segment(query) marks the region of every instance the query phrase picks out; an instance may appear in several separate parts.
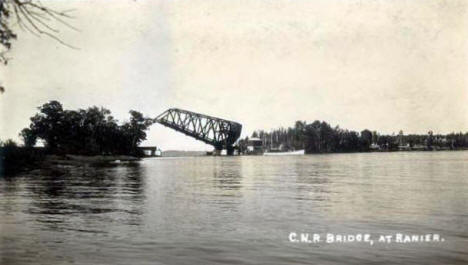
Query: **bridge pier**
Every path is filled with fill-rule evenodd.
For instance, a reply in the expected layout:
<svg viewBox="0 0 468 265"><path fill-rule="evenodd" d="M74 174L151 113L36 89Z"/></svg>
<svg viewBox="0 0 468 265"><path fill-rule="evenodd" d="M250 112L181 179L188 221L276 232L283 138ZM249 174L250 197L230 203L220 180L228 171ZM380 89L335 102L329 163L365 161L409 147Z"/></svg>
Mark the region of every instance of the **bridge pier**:
<svg viewBox="0 0 468 265"><path fill-rule="evenodd" d="M235 155L234 154L234 147L232 146L227 146L227 153L225 153L229 156Z"/></svg>
<svg viewBox="0 0 468 265"><path fill-rule="evenodd" d="M221 154L222 149L216 149L213 151L213 155L216 156L220 156Z"/></svg>
<svg viewBox="0 0 468 265"><path fill-rule="evenodd" d="M224 150L223 146L216 146L213 152L214 157L215 156L220 156L222 152L223 148ZM226 149L226 155L229 156L233 156L234 154L234 150L236 149L232 146L227 146Z"/></svg>

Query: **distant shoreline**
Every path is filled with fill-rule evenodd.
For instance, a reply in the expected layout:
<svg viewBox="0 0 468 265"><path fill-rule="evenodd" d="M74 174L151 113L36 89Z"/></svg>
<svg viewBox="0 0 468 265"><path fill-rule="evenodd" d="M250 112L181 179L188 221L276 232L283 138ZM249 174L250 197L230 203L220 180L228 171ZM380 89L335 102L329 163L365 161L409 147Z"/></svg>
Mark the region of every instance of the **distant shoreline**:
<svg viewBox="0 0 468 265"><path fill-rule="evenodd" d="M24 173L28 175L34 175L49 174L59 176L66 174L73 169L87 168L86 169L91 171L93 167L115 165L127 163L133 163L141 161L145 158L156 158L154 157L145 157L141 158L127 155L96 155L92 156L76 155L66 154L68 155L47 155L40 161L36 161L28 166L23 168L19 168L2 177L13 177L18 174ZM303 155L345 154L362 153L391 153L404 152L431 152L454 151L467 151L468 148L459 148L455 149L446 149L424 150L375 150L363 152L328 152L305 154ZM205 151L181 151L171 150L165 155L161 156L162 158L169 157L206 157L208 156ZM263 154L259 154L257 155L240 155L243 156L263 156Z"/></svg>

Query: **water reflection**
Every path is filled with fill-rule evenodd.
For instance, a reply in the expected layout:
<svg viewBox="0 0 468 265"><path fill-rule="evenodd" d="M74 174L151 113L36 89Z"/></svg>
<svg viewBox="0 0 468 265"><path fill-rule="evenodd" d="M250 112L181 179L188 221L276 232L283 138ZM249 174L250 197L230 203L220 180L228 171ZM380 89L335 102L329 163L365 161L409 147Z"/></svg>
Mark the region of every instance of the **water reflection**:
<svg viewBox="0 0 468 265"><path fill-rule="evenodd" d="M158 264L369 264L377 263L410 264L462 264L468 262L468 216L465 210L468 199L468 180L466 176L468 152L341 154L292 157L210 157L162 159L147 159L139 163L102 167L68 168L64 170L0 181L0 264L36 264L39 256L44 264L127 264L131 263ZM444 244L366 246L357 244L343 245L302 245L289 243L287 237L290 231L318 233L440 233L448 239Z"/></svg>
<svg viewBox="0 0 468 265"><path fill-rule="evenodd" d="M330 188L331 184L334 173L329 161L323 161L320 165L307 163L307 160L301 159L297 159L294 162L294 167L293 171L295 172L297 188L295 189L297 190L295 200L310 200L322 202L331 199L329 198Z"/></svg>
<svg viewBox="0 0 468 265"><path fill-rule="evenodd" d="M242 178L241 174L242 170L242 159L236 157L220 159L215 161L213 168L213 175L214 187L217 188L228 191L234 191L242 189ZM226 196L234 196L235 194L240 195L240 193L233 193L225 192Z"/></svg>
<svg viewBox="0 0 468 265"><path fill-rule="evenodd" d="M29 205L22 211L33 218L45 229L54 230L70 230L94 232L108 232L113 223L135 225L141 224L141 216L143 212L145 197L145 179L142 169L138 163L119 166L107 167L89 167L71 168L65 171L60 175L53 174L27 177L20 180L24 187L24 191L29 200ZM76 224L82 224L83 227L75 228Z"/></svg>

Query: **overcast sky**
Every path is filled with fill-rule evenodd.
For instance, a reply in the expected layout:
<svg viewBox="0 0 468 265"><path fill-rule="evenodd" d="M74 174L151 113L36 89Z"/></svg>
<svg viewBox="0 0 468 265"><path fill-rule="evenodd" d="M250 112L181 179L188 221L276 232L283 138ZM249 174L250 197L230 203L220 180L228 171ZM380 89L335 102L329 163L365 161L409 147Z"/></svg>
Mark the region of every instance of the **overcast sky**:
<svg viewBox="0 0 468 265"><path fill-rule="evenodd" d="M73 1L43 1L44 4L60 9L74 9L75 19L70 21L80 32L61 27L60 38L79 49L70 49L47 37L38 38L26 32L18 31L19 37L9 55L12 59L7 67L1 66L0 79L7 91L0 95L0 139L17 138L18 132L29 124L29 119L36 111L36 107L50 100L59 100L67 108L75 109L95 105L107 107L121 121L126 119L131 108L153 117L173 106L237 121L243 124L243 135L251 134L254 129L266 129L291 126L297 120L324 120L334 125L359 131L366 128L386 133L399 132L412 133L468 131L467 45L468 29L467 1L405 1L283 0L258 0L240 1L218 0L162 1L127 0ZM210 150L209 146L159 125L153 125L144 145L157 145L163 149Z"/></svg>

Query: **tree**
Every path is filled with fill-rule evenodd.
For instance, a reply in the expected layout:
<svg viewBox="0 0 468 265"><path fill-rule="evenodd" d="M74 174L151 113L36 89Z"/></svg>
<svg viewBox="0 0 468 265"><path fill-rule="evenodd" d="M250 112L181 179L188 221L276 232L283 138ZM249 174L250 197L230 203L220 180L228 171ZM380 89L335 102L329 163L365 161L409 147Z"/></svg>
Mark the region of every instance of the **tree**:
<svg viewBox="0 0 468 265"><path fill-rule="evenodd" d="M39 0L0 0L0 63L5 65L8 63L9 59L6 54L12 48L12 42L18 37L12 25L16 25L21 29L37 36L43 35L53 39L61 44L72 48L76 48L61 40L57 35L59 31L53 27L51 22L58 22L69 28L77 30L65 21L70 18L69 11L57 11L44 6ZM5 91L4 87L0 85L0 94Z"/></svg>
<svg viewBox="0 0 468 265"><path fill-rule="evenodd" d="M110 110L94 106L87 109L71 110L64 110L61 104L57 101L51 101L38 108L39 112L31 118L31 123L29 127L22 130L20 135L23 139L25 146L33 146L38 138L44 140L47 150L52 153L63 153L88 155L105 154L130 154L139 155L137 147L147 136L145 131L154 123L154 119L144 117L140 112L134 111L130 111L130 121L120 126L111 114Z"/></svg>
<svg viewBox="0 0 468 265"><path fill-rule="evenodd" d="M432 148L434 141L433 132L431 129L428 133L428 137L426 142L427 146L428 149L432 149Z"/></svg>
<svg viewBox="0 0 468 265"><path fill-rule="evenodd" d="M20 132L20 136L23 140L26 147L32 147L36 144L37 136L30 128L25 128Z"/></svg>
<svg viewBox="0 0 468 265"><path fill-rule="evenodd" d="M306 122L298 121L296 121L294 129L293 141L293 145L295 149L299 149L304 148L304 140L306 128Z"/></svg>
<svg viewBox="0 0 468 265"><path fill-rule="evenodd" d="M376 144L378 141L379 136L377 132L375 131L373 131L372 134L372 143Z"/></svg>
<svg viewBox="0 0 468 265"><path fill-rule="evenodd" d="M315 121L311 124L306 125L305 132L305 152L308 153L316 153L320 152L320 121Z"/></svg>
<svg viewBox="0 0 468 265"><path fill-rule="evenodd" d="M49 149L53 150L57 149L60 138L63 134L60 132L64 131L61 129L63 117L63 108L61 104L57 101L51 101L45 104L38 108L40 112L31 118L31 124L29 128L34 135L38 138L45 140Z"/></svg>
<svg viewBox="0 0 468 265"><path fill-rule="evenodd" d="M372 132L370 130L366 129L362 131L361 132L360 138L362 151L368 151L372 142L373 136Z"/></svg>
<svg viewBox="0 0 468 265"><path fill-rule="evenodd" d="M126 128L128 128L131 135L132 143L132 151L135 151L137 146L143 141L146 140L147 135L145 131L154 123L154 119L144 117L143 114L137 111L132 110L129 112L131 116L130 121L130 123L126 124L130 126Z"/></svg>
<svg viewBox="0 0 468 265"><path fill-rule="evenodd" d="M334 132L330 125L324 121L322 121L320 125L320 142L321 152L331 152L335 151L334 136Z"/></svg>

